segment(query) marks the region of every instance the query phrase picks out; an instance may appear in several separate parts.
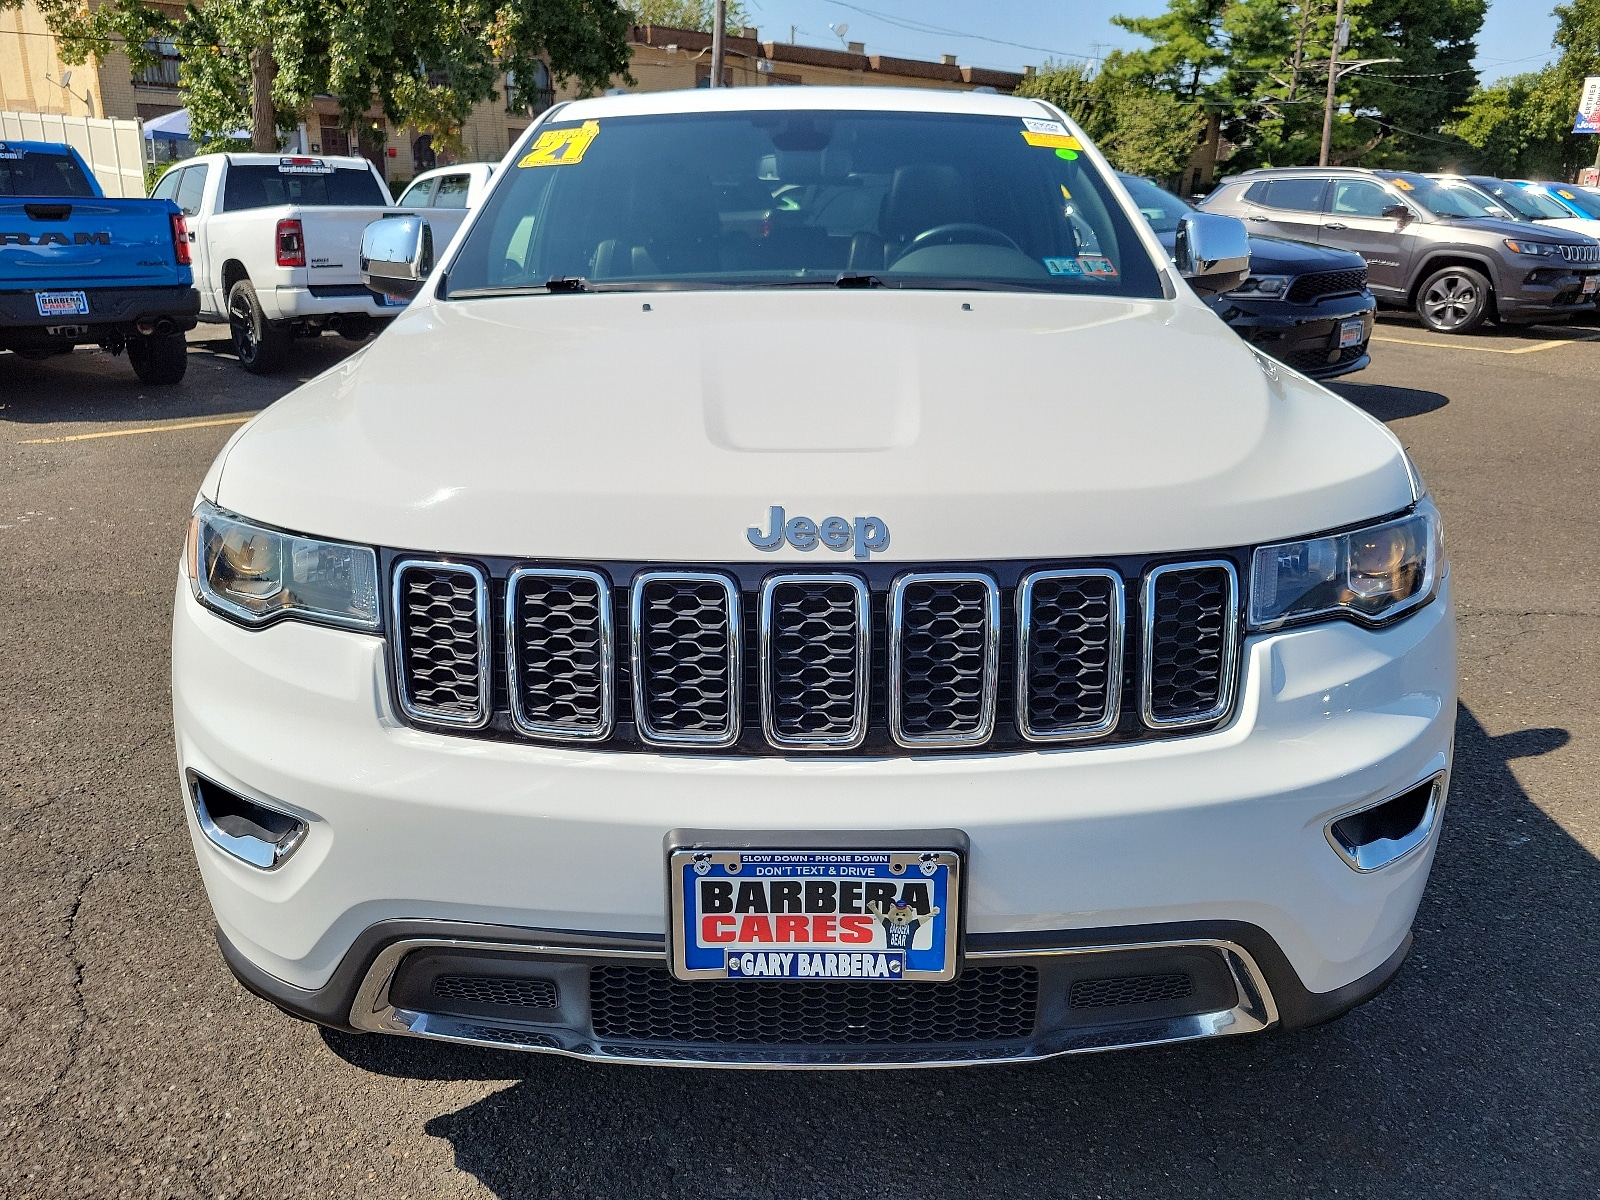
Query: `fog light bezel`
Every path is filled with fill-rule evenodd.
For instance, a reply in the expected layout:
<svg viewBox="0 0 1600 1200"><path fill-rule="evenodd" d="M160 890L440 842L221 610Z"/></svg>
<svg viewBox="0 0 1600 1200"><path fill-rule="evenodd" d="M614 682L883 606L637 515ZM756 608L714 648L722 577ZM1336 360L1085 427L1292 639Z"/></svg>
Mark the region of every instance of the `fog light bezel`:
<svg viewBox="0 0 1600 1200"><path fill-rule="evenodd" d="M189 800L202 834L219 851L258 870L269 872L279 869L304 843L310 823L285 809L221 784L190 768L185 771ZM245 832L231 832L222 826L203 794L208 788L232 798L241 805L280 819L285 828L272 839ZM263 833L274 833L270 827L251 821ZM223 821L231 814L221 814Z"/></svg>
<svg viewBox="0 0 1600 1200"><path fill-rule="evenodd" d="M1447 790L1448 770L1439 771L1383 799L1344 811L1324 823L1323 830L1326 841L1345 864L1357 873L1366 874L1385 869L1418 853L1428 842L1442 815ZM1336 831L1336 826L1408 796L1424 788L1429 789L1422 816L1414 827L1400 838L1376 838L1361 844L1353 843Z"/></svg>

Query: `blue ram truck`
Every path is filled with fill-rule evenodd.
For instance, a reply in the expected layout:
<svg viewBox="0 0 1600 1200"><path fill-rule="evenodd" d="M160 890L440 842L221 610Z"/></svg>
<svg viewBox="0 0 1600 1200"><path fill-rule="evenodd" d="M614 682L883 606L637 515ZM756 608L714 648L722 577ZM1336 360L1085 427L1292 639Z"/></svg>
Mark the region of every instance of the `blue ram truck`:
<svg viewBox="0 0 1600 1200"><path fill-rule="evenodd" d="M76 345L97 345L117 355L126 349L133 370L145 385L177 384L184 377L187 361L185 332L196 325L199 297L192 285L188 233L180 209L170 200L106 198L77 151L63 144L0 140L0 348L34 360L70 352Z"/></svg>

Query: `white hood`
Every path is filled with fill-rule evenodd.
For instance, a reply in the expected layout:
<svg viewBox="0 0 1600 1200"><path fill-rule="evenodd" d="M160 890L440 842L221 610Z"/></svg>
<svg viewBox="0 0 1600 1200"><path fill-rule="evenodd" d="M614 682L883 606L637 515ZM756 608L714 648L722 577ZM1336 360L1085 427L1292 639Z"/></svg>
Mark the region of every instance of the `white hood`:
<svg viewBox="0 0 1600 1200"><path fill-rule="evenodd" d="M1380 423L1280 366L1274 380L1236 336L1199 303L1000 293L825 290L540 295L414 306L371 347L272 406L228 450L215 500L227 510L300 532L410 550L583 560L839 562L830 550L757 552L745 535L777 506L808 518L877 516L893 534L880 559L899 561L1056 557L1194 551L1301 535L1400 510L1414 499L1402 448Z"/></svg>

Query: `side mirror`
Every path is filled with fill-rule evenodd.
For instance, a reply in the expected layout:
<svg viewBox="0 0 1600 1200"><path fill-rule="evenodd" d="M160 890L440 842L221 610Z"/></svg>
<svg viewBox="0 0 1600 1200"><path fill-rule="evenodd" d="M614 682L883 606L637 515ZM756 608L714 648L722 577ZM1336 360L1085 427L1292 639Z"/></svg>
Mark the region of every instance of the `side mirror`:
<svg viewBox="0 0 1600 1200"><path fill-rule="evenodd" d="M1231 291L1241 285L1249 274L1250 250L1246 226L1239 218L1195 211L1180 217L1175 234L1174 260L1180 273L1198 293L1207 294Z"/></svg>
<svg viewBox="0 0 1600 1200"><path fill-rule="evenodd" d="M402 303L414 299L432 271L434 255L431 227L424 218L412 215L384 217L368 225L363 233L360 264L363 283L372 291Z"/></svg>
<svg viewBox="0 0 1600 1200"><path fill-rule="evenodd" d="M1394 203L1386 206L1380 214L1382 218L1396 219L1403 224L1409 222L1413 218L1413 213L1409 206L1403 203Z"/></svg>

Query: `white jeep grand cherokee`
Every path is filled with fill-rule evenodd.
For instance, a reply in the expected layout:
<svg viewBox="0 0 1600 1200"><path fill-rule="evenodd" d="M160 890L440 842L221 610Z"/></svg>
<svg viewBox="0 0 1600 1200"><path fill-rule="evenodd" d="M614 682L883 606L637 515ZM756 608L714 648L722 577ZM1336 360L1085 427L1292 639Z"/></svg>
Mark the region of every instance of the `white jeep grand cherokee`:
<svg viewBox="0 0 1600 1200"><path fill-rule="evenodd" d="M1097 151L1059 110L1031 99L918 91L784 88L616 96L557 105L528 133L436 268L421 217L379 221L365 239L367 278L415 301L374 344L266 410L229 443L202 484L177 597L172 663L177 741L191 831L227 962L246 986L291 1013L328 1025L643 1063L838 1066L988 1062L1308 1025L1375 995L1400 969L1441 826L1456 704L1454 617L1438 517L1404 451L1383 425L1242 343L1191 290L1234 287L1246 265L1242 226L1226 217L1188 216L1170 261Z"/></svg>

